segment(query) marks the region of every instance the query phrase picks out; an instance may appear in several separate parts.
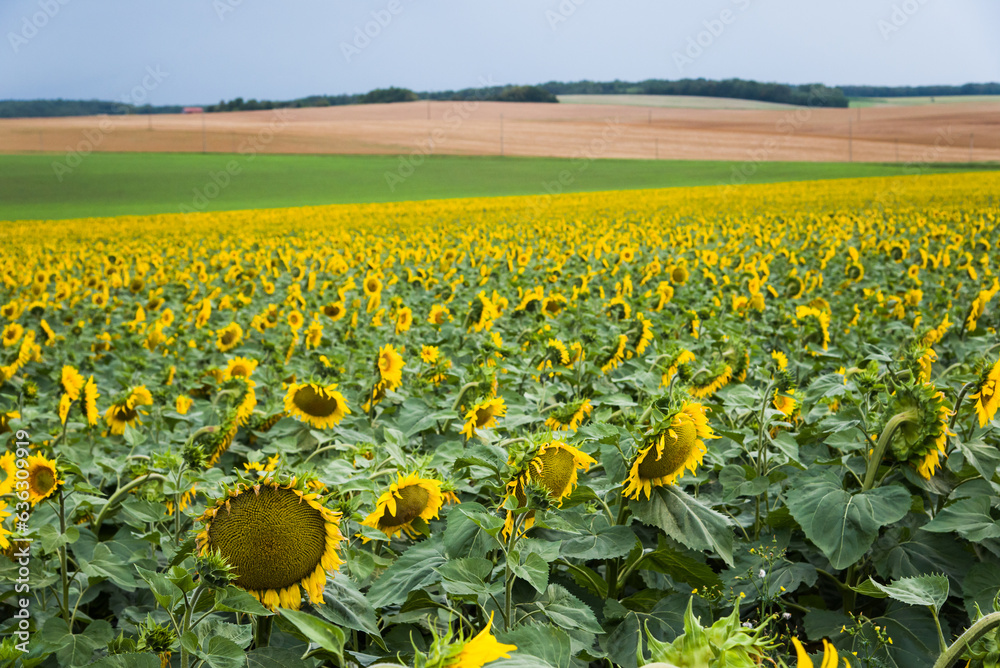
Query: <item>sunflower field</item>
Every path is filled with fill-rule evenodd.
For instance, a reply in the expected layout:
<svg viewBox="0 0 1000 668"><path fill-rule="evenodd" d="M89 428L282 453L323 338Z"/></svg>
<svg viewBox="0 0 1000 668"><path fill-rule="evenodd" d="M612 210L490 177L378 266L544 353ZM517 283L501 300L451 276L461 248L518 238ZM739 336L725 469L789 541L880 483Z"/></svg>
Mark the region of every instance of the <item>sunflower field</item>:
<svg viewBox="0 0 1000 668"><path fill-rule="evenodd" d="M986 173L564 195L540 198L495 198L6 224L0 258L0 429L6 448L0 466L1 665L218 668L252 667L577 668L921 667L1000 666L1000 460L997 409L1000 404L1000 175Z"/></svg>

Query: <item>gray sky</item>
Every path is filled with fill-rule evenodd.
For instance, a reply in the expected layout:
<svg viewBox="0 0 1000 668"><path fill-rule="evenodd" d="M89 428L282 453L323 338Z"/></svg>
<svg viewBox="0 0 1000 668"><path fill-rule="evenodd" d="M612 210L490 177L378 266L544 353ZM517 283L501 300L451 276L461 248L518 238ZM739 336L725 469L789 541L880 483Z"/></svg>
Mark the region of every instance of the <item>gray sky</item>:
<svg viewBox="0 0 1000 668"><path fill-rule="evenodd" d="M721 0L694 3L676 0L235 0L0 0L0 98L128 99L155 104L207 104L230 98L289 99L314 94L354 93L394 85L425 91L478 86L481 79L497 83L662 78L741 78L792 83L910 85L1000 81L1000 2L989 0ZM367 29L375 37L357 37Z"/></svg>

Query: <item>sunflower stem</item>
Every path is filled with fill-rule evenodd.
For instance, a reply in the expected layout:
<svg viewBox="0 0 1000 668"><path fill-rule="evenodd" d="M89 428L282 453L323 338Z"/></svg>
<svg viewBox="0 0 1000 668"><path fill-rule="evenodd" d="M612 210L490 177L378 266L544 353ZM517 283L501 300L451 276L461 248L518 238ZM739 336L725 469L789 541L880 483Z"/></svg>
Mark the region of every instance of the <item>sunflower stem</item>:
<svg viewBox="0 0 1000 668"><path fill-rule="evenodd" d="M963 400L969 391L978 385L978 380L965 384L961 389L956 399L955 407L950 421L949 428L953 431L955 426Z"/></svg>
<svg viewBox="0 0 1000 668"><path fill-rule="evenodd" d="M61 582L62 586L62 601L61 605L64 619L72 632L71 618L68 604L69 588L67 547L65 541L59 550ZM59 488L59 518L60 534L65 534L66 529L65 516L65 499L62 487Z"/></svg>
<svg viewBox="0 0 1000 668"><path fill-rule="evenodd" d="M877 442L867 467L861 492L866 492L873 488L877 472L885 452L896 432L904 423L914 421L917 417L915 411L909 410L894 415L887 423Z"/></svg>
<svg viewBox="0 0 1000 668"><path fill-rule="evenodd" d="M970 627L949 647L942 653L934 664L932 668L951 668L960 658L966 649L989 632L995 628L1000 627L1000 612L995 612L981 618Z"/></svg>
<svg viewBox="0 0 1000 668"><path fill-rule="evenodd" d="M144 476L136 479L121 487L109 498L107 502L91 525L93 533L98 534L104 518L107 513L122 496L143 483L152 480L157 480L163 482L169 482L165 476L154 473L148 473Z"/></svg>
<svg viewBox="0 0 1000 668"><path fill-rule="evenodd" d="M272 628L273 621L273 617L268 616L256 617L256 630L254 644L254 649L259 649L268 646Z"/></svg>

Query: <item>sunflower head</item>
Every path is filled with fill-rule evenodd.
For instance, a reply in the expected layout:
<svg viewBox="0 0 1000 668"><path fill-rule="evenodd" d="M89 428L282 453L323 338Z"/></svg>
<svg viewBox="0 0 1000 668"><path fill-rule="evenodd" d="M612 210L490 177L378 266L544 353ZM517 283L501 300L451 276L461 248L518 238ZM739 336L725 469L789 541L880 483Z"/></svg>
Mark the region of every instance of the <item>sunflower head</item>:
<svg viewBox="0 0 1000 668"><path fill-rule="evenodd" d="M223 379L227 379L238 376L249 378L253 373L257 367L258 361L240 356L230 359L223 373Z"/></svg>
<svg viewBox="0 0 1000 668"><path fill-rule="evenodd" d="M993 419L1000 404L1000 358L991 366L986 366L981 370L978 384L975 392L969 395L971 399L975 401L974 407L977 415L980 427L985 427L987 423Z"/></svg>
<svg viewBox="0 0 1000 668"><path fill-rule="evenodd" d="M391 537L405 531L409 535L414 537L418 535L413 528L413 522L419 519L426 521L437 518L444 499L441 488L442 482L434 479L425 479L414 473L404 476L400 472L397 482L393 483L377 500L375 509L361 524L376 529Z"/></svg>
<svg viewBox="0 0 1000 668"><path fill-rule="evenodd" d="M506 412L506 406L502 397L488 398L472 407L465 416L466 421L461 433L470 439L474 437L478 430L491 428L496 424L497 418L502 417Z"/></svg>
<svg viewBox="0 0 1000 668"><path fill-rule="evenodd" d="M336 390L337 384L332 384L324 386L314 383L291 383L284 399L285 412L318 429L325 429L338 424L346 415L351 413L342 394Z"/></svg>
<svg viewBox="0 0 1000 668"><path fill-rule="evenodd" d="M376 369L380 379L386 386L386 388L392 390L399 386L402 381L402 369L406 364L399 352L391 345L386 345L380 349L376 362Z"/></svg>
<svg viewBox="0 0 1000 668"><path fill-rule="evenodd" d="M689 470L693 473L702 462L707 449L703 440L716 438L707 420L704 406L696 403L685 403L681 408L667 418L647 437L643 446L633 460L625 485L624 493L628 498L638 499L643 492L649 499L652 488L673 484Z"/></svg>
<svg viewBox="0 0 1000 668"><path fill-rule="evenodd" d="M314 604L322 603L327 573L337 570L342 562L337 552L342 536L339 529L340 515L324 507L317 494L302 489L294 481L283 484L269 477L255 483L241 482L212 503L201 517L205 527L198 535L198 554L203 558L215 552L231 566L235 585L247 591L272 610L279 606L295 609L300 608L303 588Z"/></svg>
<svg viewBox="0 0 1000 668"><path fill-rule="evenodd" d="M59 479L55 460L48 460L44 456L36 454L27 457L28 487L28 500L33 506L54 493L63 480Z"/></svg>
<svg viewBox="0 0 1000 668"><path fill-rule="evenodd" d="M903 416L888 449L895 461L911 463L925 479L929 479L939 465L942 456L946 456L947 437L951 434L948 422L951 412L944 402L944 395L928 382L899 387L888 404L880 432L889 427L889 422L898 416Z"/></svg>

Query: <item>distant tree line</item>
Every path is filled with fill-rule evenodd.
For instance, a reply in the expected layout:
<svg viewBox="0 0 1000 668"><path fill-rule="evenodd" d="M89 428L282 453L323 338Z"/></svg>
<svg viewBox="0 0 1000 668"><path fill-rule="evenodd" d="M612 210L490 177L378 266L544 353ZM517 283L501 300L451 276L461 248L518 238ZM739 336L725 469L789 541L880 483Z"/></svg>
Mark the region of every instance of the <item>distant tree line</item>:
<svg viewBox="0 0 1000 668"><path fill-rule="evenodd" d="M943 97L965 95L1000 95L1000 83L971 83L958 86L948 86L942 85L905 87L867 86L839 86L848 97L889 97L936 96Z"/></svg>
<svg viewBox="0 0 1000 668"><path fill-rule="evenodd" d="M57 117L67 116L147 114L181 113L183 106L159 106L143 105L139 106L108 101L92 100L57 100L0 100L0 118Z"/></svg>
<svg viewBox="0 0 1000 668"><path fill-rule="evenodd" d="M608 82L583 81L566 83L554 81L539 85L490 87L417 93L409 89L393 87L373 90L363 94L315 95L288 101L275 101L237 98L204 107L210 112L259 110L415 101L419 99L439 100L469 100L519 102L558 102L557 95L610 94L682 95L742 99L810 106L848 107L848 98L873 97L984 95L1000 95L1000 83L972 83L959 86L914 86L910 87L860 86L829 87L822 84L791 85L735 79L717 81L704 79L661 80L650 79L639 82L612 81ZM145 105L139 106L108 101L55 99L51 100L0 100L0 118L65 116L180 113L184 107L178 105L157 106Z"/></svg>

